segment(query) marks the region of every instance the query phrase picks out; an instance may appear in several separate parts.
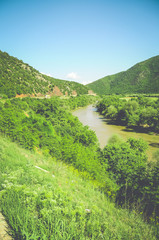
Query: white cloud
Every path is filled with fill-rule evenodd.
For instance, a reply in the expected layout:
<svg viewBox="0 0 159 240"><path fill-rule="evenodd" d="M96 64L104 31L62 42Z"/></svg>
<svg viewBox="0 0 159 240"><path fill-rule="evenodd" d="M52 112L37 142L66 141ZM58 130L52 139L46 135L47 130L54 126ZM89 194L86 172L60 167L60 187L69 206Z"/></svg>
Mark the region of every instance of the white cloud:
<svg viewBox="0 0 159 240"><path fill-rule="evenodd" d="M80 79L80 78L77 73L74 72L70 72L72 73L67 74L66 78L74 80L76 80Z"/></svg>
<svg viewBox="0 0 159 240"><path fill-rule="evenodd" d="M81 83L84 85L86 85L92 82L93 81L85 81Z"/></svg>
<svg viewBox="0 0 159 240"><path fill-rule="evenodd" d="M52 77L52 75L50 74L45 73L41 72L41 74L48 75L46 76Z"/></svg>

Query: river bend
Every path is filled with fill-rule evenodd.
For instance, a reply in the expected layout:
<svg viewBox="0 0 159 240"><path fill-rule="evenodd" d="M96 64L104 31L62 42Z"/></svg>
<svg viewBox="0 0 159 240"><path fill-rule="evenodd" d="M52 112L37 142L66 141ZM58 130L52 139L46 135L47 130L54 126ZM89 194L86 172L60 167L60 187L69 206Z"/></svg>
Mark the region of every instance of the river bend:
<svg viewBox="0 0 159 240"><path fill-rule="evenodd" d="M131 137L139 138L143 138L149 145L149 148L147 152L150 160L152 157L153 152L155 152L158 148L159 150L159 135L155 134L150 135L145 133L137 132L133 131L133 129L127 129L126 127L122 126L113 125L109 125L101 115L97 112L96 113L96 108L91 105L88 106L83 108L81 108L74 111L73 110L73 115L78 117L79 119L83 124L83 125L87 125L91 128L90 129L94 130L99 141L100 145L101 149L102 148L107 144L110 137L116 134L120 136L125 140Z"/></svg>

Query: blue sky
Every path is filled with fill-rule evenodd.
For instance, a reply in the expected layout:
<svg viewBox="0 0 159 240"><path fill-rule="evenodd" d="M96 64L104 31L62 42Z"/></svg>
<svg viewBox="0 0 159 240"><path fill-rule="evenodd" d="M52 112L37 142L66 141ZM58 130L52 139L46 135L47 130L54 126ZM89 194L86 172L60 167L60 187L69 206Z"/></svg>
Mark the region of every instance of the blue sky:
<svg viewBox="0 0 159 240"><path fill-rule="evenodd" d="M126 70L135 64L154 56L159 55L159 0L73 0L26 0L0 0L0 27L1 31L0 40L0 50L7 52L11 55L17 57L35 68L41 72L60 79L65 79L77 81L81 83L92 82L102 77Z"/></svg>

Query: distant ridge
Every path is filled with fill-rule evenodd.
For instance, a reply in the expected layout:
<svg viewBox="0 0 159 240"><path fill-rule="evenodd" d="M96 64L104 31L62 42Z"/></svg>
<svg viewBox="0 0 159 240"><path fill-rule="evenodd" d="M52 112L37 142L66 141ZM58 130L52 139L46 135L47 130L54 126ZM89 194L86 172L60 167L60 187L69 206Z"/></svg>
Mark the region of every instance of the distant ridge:
<svg viewBox="0 0 159 240"><path fill-rule="evenodd" d="M139 63L135 65L126 71L121 72L113 75L107 76L91 83L86 85L89 89L93 90L95 93L100 94L113 94L113 93L117 94L124 93L124 94L131 93L159 93L159 55L156 56L151 58L145 61Z"/></svg>
<svg viewBox="0 0 159 240"><path fill-rule="evenodd" d="M69 95L88 94L88 88L81 84L76 82L56 79L43 74L38 71L32 67L25 63L23 61L9 55L8 53L0 51L0 97L7 96L5 97L26 96L35 96L56 95L60 96L65 95Z"/></svg>

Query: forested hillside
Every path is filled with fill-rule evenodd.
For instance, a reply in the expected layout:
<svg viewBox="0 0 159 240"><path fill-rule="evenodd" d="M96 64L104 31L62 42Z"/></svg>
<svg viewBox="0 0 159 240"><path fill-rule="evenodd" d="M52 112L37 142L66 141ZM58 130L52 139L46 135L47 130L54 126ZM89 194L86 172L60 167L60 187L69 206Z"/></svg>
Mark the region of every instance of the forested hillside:
<svg viewBox="0 0 159 240"><path fill-rule="evenodd" d="M51 95L68 95L87 94L89 89L85 86L76 82L56 79L42 74L38 71L32 67L25 63L23 61L11 56L4 52L0 51L0 96L3 97L5 96L10 97L14 97L17 95L23 94L27 95L29 94L35 96L39 96L48 94Z"/></svg>
<svg viewBox="0 0 159 240"><path fill-rule="evenodd" d="M126 71L118 73L113 75L107 76L103 78L91 83L87 85L89 89L91 89L98 94L121 94L121 93L125 94L130 93L128 94L135 93L159 93L159 56L157 56L149 59L145 61L139 63L135 65L131 68Z"/></svg>
<svg viewBox="0 0 159 240"><path fill-rule="evenodd" d="M0 209L2 212L11 228L10 235L16 240L29 240L33 239L38 240L50 239L51 240L57 239L74 240L86 240L95 239L100 240L105 239L142 240L157 240L157 228L143 221L141 215L117 207L102 192L97 190L97 185L92 181L84 179L81 172L58 161L54 158L47 157L41 154L37 154L18 147L17 144L9 142L8 140L0 136L0 154L1 158L0 171L3 174L0 174Z"/></svg>
<svg viewBox="0 0 159 240"><path fill-rule="evenodd" d="M157 239L158 235L157 228L159 213L158 209L159 205L158 200L158 181L159 177L158 152L156 154L154 162L148 163L146 154L147 144L141 139L135 139L131 138L126 141L112 138L110 142L104 149L100 149L97 137L94 132L84 125L75 117L70 112L70 110L96 102L97 97L85 95L63 99L56 97L49 99L39 99L26 97L21 99L17 98L8 99L0 101L0 133L2 137L0 148L0 159L1 159L0 170L0 209L13 230L13 235L15 239L53 239L54 235L57 239L141 239ZM8 145L8 140L2 140L6 137L24 149L15 151L15 144L6 148ZM118 205L133 211L131 213L126 210L122 210L118 209ZM145 224L143 219L148 219L152 224ZM39 160L35 160L35 153L39 154ZM43 168L48 171L43 173L39 167ZM111 201L116 202L116 207ZM38 171L34 168L38 166ZM77 176L82 177L77 180ZM82 186L79 181L83 181ZM32 152L26 152L26 149ZM66 169L70 169L69 173ZM95 196L99 196L98 200Z"/></svg>

